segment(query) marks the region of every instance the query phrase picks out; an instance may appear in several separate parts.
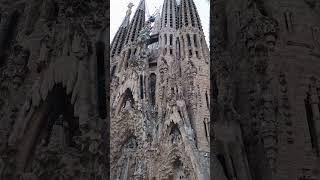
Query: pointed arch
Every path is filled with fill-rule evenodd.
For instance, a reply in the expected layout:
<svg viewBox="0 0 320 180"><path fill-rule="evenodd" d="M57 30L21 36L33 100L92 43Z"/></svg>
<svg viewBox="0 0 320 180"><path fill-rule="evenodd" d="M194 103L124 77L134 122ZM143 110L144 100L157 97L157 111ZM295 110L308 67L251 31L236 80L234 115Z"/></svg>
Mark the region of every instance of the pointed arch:
<svg viewBox="0 0 320 180"><path fill-rule="evenodd" d="M119 113L121 109L125 107L128 100L128 103L130 103L131 108L134 108L135 102L133 95L133 94L130 88L127 88L121 96L117 106L116 113L117 111L117 115Z"/></svg>

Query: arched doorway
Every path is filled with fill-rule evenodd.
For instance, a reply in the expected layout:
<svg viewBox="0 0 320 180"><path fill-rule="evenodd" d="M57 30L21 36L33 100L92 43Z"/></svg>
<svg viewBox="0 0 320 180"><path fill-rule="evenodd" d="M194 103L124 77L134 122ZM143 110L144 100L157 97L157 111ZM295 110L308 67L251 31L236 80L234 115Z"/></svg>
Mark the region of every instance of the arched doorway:
<svg viewBox="0 0 320 180"><path fill-rule="evenodd" d="M31 165L36 157L37 150L42 149L48 149L53 152L56 151L62 152L66 149L70 148L77 149L74 137L80 135L79 122L79 118L74 116L74 108L71 102L71 95L66 94L66 88L60 83L55 85L48 95L46 99L40 103L38 107L33 113L31 117L30 122L25 133L18 146L18 150L16 158L17 163L19 171L24 171L28 172L33 171Z"/></svg>

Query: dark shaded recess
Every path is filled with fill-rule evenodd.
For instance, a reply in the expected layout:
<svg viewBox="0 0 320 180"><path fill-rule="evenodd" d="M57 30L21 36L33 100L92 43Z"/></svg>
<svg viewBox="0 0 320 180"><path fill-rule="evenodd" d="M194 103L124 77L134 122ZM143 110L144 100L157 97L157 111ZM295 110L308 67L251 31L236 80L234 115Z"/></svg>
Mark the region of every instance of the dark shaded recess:
<svg viewBox="0 0 320 180"><path fill-rule="evenodd" d="M48 99L49 102L51 102L50 106L50 110L47 115L47 125L45 129L48 133L46 137L46 145L49 143L52 132L53 125L59 123L57 124L62 125L63 122L56 122L60 115L64 116L63 117L63 120L67 121L69 126L68 129L68 134L67 139L68 145L74 147L75 143L72 138L76 135L80 135L79 124L78 120L74 115L74 109L72 104L71 103L71 96L66 94L66 89L62 87L61 83L60 85L55 86L51 94Z"/></svg>
<svg viewBox="0 0 320 180"><path fill-rule="evenodd" d="M227 179L230 180L231 180L230 176L228 172L228 167L227 169L226 161L224 156L220 154L217 154L217 158L220 163L222 166L224 173L225 174Z"/></svg>
<svg viewBox="0 0 320 180"><path fill-rule="evenodd" d="M111 76L112 78L114 76L116 68L116 65L112 67Z"/></svg>
<svg viewBox="0 0 320 180"><path fill-rule="evenodd" d="M0 42L0 67L4 65L5 64L8 57L7 51L9 50L11 46L16 34L16 30L18 23L18 22L20 15L17 10L16 12L13 12L9 19L7 24L5 25L8 26L4 28L4 32L1 32L4 34L0 34L1 37Z"/></svg>
<svg viewBox="0 0 320 180"><path fill-rule="evenodd" d="M154 106L155 106L156 96L155 98L156 86L156 76L153 72L150 76L150 89L151 105Z"/></svg>
<svg viewBox="0 0 320 180"><path fill-rule="evenodd" d="M310 99L310 95L308 94L306 99L305 100L305 104L307 120L309 131L310 136L311 140L312 150L313 148L316 152L316 154L319 158L319 148L317 142L317 136L315 126L313 115L312 104L311 106Z"/></svg>
<svg viewBox="0 0 320 180"><path fill-rule="evenodd" d="M62 84L57 84L48 95L45 101L41 103L42 109L41 107L37 110L41 117L41 121L39 125L35 127L35 130L30 130L36 133L35 139L26 138L32 142L30 149L24 149L30 154L34 154L36 146L40 144L41 137L45 137L45 143L42 145L46 146L49 144L52 133L52 129L54 124L62 125L63 121L66 121L68 125L67 131L65 131L66 137L67 146L72 147L76 147L73 137L80 135L79 122L78 118L74 116L74 108L71 102L71 95L66 95L66 88L63 87ZM27 156L28 158L26 162L28 162L27 165L31 163L34 156ZM58 122L59 116L62 116L62 121ZM38 118L38 116L32 116L32 121L36 119L33 118Z"/></svg>
<svg viewBox="0 0 320 180"><path fill-rule="evenodd" d="M236 179L238 179L237 174L236 168L232 157L233 156L229 156L231 160L233 171L235 178Z"/></svg>
<svg viewBox="0 0 320 180"><path fill-rule="evenodd" d="M106 87L105 62L104 56L105 52L105 43L101 41L98 41L95 45L96 49L97 67L97 82L98 100L98 109L99 115L101 119L105 119L107 115L106 98Z"/></svg>
<svg viewBox="0 0 320 180"><path fill-rule="evenodd" d="M265 6L264 0L255 0L257 7L262 15L264 16L268 16L268 13Z"/></svg>
<svg viewBox="0 0 320 180"><path fill-rule="evenodd" d="M144 76L140 75L140 98L143 99L144 99L143 93L144 95L143 90L144 90L143 77Z"/></svg>
<svg viewBox="0 0 320 180"><path fill-rule="evenodd" d="M132 92L128 87L124 93L123 101L122 102L121 107L125 107L127 101L130 101L131 102L131 106L133 109L134 105L134 100Z"/></svg>

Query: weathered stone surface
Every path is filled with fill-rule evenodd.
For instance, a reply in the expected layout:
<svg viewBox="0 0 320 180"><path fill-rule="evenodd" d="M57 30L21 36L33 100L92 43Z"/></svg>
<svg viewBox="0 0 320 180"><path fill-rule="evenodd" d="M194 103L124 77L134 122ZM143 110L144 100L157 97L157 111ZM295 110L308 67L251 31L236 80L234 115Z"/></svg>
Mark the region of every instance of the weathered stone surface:
<svg viewBox="0 0 320 180"><path fill-rule="evenodd" d="M186 3L190 6L182 7L180 14L176 10L178 6L176 0L165 0L161 15L145 20L144 0L142 0L133 18L129 23L130 7L127 14L112 43L112 49L115 53L111 56L111 71L113 76L111 90L111 179L125 180L129 179L150 180L174 179L197 180L209 180L209 161L210 157L209 146L210 141L209 130L210 125L209 116L209 65L208 52L198 13L192 0L182 0L181 4ZM157 39L152 44L148 44L156 35ZM136 32L131 30L137 26ZM123 43L123 46L116 45ZM143 26L138 25L142 22Z"/></svg>

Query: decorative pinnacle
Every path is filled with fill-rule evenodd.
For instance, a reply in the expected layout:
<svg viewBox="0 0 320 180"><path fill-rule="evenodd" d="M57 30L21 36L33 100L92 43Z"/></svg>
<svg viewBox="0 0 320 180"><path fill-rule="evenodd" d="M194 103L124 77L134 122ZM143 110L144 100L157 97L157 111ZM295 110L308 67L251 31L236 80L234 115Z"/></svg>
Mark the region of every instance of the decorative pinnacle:
<svg viewBox="0 0 320 180"><path fill-rule="evenodd" d="M128 9L126 13L127 16L130 16L132 7L134 6L134 4L130 2L127 7L128 7Z"/></svg>

